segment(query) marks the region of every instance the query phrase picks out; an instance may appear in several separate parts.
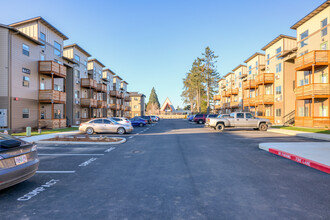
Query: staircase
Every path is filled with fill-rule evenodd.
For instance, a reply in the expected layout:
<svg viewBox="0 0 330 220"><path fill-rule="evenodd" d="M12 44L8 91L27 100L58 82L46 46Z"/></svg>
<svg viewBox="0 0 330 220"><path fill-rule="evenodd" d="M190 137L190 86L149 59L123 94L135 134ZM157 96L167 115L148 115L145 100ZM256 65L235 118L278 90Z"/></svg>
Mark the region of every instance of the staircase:
<svg viewBox="0 0 330 220"><path fill-rule="evenodd" d="M295 122L295 110L293 110L293 111L289 113L283 117L284 125L287 126L294 126Z"/></svg>

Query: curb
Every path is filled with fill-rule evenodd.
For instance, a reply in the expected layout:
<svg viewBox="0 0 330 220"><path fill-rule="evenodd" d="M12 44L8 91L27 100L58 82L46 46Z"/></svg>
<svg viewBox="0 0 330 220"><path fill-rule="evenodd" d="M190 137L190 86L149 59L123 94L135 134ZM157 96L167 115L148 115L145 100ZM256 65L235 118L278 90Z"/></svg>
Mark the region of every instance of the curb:
<svg viewBox="0 0 330 220"><path fill-rule="evenodd" d="M86 142L68 141L36 141L32 143L39 144L58 144L73 145L77 144L84 145L115 145L125 143L127 141L126 138L116 138L119 139L123 139L117 142Z"/></svg>
<svg viewBox="0 0 330 220"><path fill-rule="evenodd" d="M320 140L330 141L330 135L326 134L311 133L305 132L296 132L288 130L284 131L284 129L270 129L266 132L270 132L277 133L287 135L301 137Z"/></svg>
<svg viewBox="0 0 330 220"><path fill-rule="evenodd" d="M271 153L293 161L304 165L318 170L324 172L328 174L330 174L330 166L316 162L317 161L310 160L303 157L298 156L284 151L272 148L267 148L269 147L265 146L265 143L261 143L260 145L259 143L259 148L263 150L267 151Z"/></svg>

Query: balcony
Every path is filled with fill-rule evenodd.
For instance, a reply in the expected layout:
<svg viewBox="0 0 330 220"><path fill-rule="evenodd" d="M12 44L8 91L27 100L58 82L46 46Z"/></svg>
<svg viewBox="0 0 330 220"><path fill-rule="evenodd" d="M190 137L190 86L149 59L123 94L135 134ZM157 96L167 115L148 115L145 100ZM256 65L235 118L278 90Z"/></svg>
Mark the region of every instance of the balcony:
<svg viewBox="0 0 330 220"><path fill-rule="evenodd" d="M106 93L107 91L107 86L101 83L98 83L96 89L96 91Z"/></svg>
<svg viewBox="0 0 330 220"><path fill-rule="evenodd" d="M66 103L66 93L64 92L53 90L39 90L39 101L45 103Z"/></svg>
<svg viewBox="0 0 330 220"><path fill-rule="evenodd" d="M121 110L121 105L120 104L116 104L116 110Z"/></svg>
<svg viewBox="0 0 330 220"><path fill-rule="evenodd" d="M116 97L119 99L123 98L122 97L122 93L119 91L117 91Z"/></svg>
<svg viewBox="0 0 330 220"><path fill-rule="evenodd" d="M243 83L243 87L244 91L246 89L252 89L256 88L256 84L255 80L251 79L251 80L244 81Z"/></svg>
<svg viewBox="0 0 330 220"><path fill-rule="evenodd" d="M250 98L249 99L249 105L251 106L255 106L256 104L256 97L252 97Z"/></svg>
<svg viewBox="0 0 330 220"><path fill-rule="evenodd" d="M310 84L302 86L297 87L295 90L296 98L299 99L312 99L312 97L317 98L325 98L329 96L330 94L330 84L326 83L313 83L315 84Z"/></svg>
<svg viewBox="0 0 330 220"><path fill-rule="evenodd" d="M125 102L130 102L131 100L129 96L125 96L124 99Z"/></svg>
<svg viewBox="0 0 330 220"><path fill-rule="evenodd" d="M221 109L221 105L215 105L215 110L220 110Z"/></svg>
<svg viewBox="0 0 330 220"><path fill-rule="evenodd" d="M223 103L222 108L224 109L228 109L230 107L230 103Z"/></svg>
<svg viewBox="0 0 330 220"><path fill-rule="evenodd" d="M106 101L98 100L97 101L97 108L106 108L107 106L107 105Z"/></svg>
<svg viewBox="0 0 330 220"><path fill-rule="evenodd" d="M316 50L308 53L295 59L296 69L298 71L308 70L312 70L312 66L314 65L316 66L329 65L330 61L329 50Z"/></svg>
<svg viewBox="0 0 330 220"><path fill-rule="evenodd" d="M53 129L58 128L65 128L66 126L66 119L40 119L39 118L38 123L39 128L49 128Z"/></svg>
<svg viewBox="0 0 330 220"><path fill-rule="evenodd" d="M235 101L231 102L230 103L230 107L233 108L238 108L239 106L239 102Z"/></svg>
<svg viewBox="0 0 330 220"><path fill-rule="evenodd" d="M256 83L257 85L266 84L273 84L274 82L274 73L261 73L263 74L259 74L256 78Z"/></svg>
<svg viewBox="0 0 330 220"><path fill-rule="evenodd" d="M88 78L82 78L81 81L81 87L86 88L91 88L95 89L97 88L97 84L95 80Z"/></svg>
<svg viewBox="0 0 330 220"><path fill-rule="evenodd" d="M234 88L236 89L231 89L230 94L233 95L238 95L239 90L237 89L239 88Z"/></svg>
<svg viewBox="0 0 330 220"><path fill-rule="evenodd" d="M272 94L263 94L265 95L261 95L257 96L255 100L256 100L256 104L259 105L274 104L274 95Z"/></svg>
<svg viewBox="0 0 330 220"><path fill-rule="evenodd" d="M82 107L92 107L96 108L97 106L97 100L89 98L81 98L80 101Z"/></svg>
<svg viewBox="0 0 330 220"><path fill-rule="evenodd" d="M131 111L131 107L129 106L125 106L125 109L123 110L127 111Z"/></svg>
<svg viewBox="0 0 330 220"><path fill-rule="evenodd" d="M65 66L58 63L54 61L38 61L39 65L39 73L41 74L52 75L52 73L54 77L66 78L66 68Z"/></svg>
<svg viewBox="0 0 330 220"><path fill-rule="evenodd" d="M249 102L249 98L244 98L243 101L243 106L249 106L250 105Z"/></svg>
<svg viewBox="0 0 330 220"><path fill-rule="evenodd" d="M213 98L216 102L216 100L220 101L221 99L221 95L214 95L214 98Z"/></svg>
<svg viewBox="0 0 330 220"><path fill-rule="evenodd" d="M115 104L110 104L110 109L113 110L117 110L117 105Z"/></svg>

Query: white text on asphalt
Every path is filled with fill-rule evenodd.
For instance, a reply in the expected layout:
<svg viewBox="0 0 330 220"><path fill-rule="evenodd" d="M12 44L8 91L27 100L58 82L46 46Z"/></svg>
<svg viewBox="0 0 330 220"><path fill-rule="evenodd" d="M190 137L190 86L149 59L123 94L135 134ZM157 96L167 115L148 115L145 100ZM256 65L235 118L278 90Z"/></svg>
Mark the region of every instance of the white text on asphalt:
<svg viewBox="0 0 330 220"><path fill-rule="evenodd" d="M84 167L88 165L92 162L96 160L98 158L90 158L90 159L86 161L79 165L79 167Z"/></svg>
<svg viewBox="0 0 330 220"><path fill-rule="evenodd" d="M52 186L58 182L60 180L57 180L53 179L49 181L39 187L38 187L32 191L17 199L19 201L27 201L39 194L41 192L46 190L46 188L48 188Z"/></svg>

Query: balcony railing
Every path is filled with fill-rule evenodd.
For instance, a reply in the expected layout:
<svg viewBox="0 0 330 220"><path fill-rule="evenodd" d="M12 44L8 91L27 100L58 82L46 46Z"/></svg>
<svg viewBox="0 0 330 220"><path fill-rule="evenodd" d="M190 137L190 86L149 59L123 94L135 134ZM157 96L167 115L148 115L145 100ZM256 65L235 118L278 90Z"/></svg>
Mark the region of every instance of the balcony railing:
<svg viewBox="0 0 330 220"><path fill-rule="evenodd" d="M274 95L272 94L263 94L265 95L260 95L256 97L256 103L257 105L270 104L274 104Z"/></svg>
<svg viewBox="0 0 330 220"><path fill-rule="evenodd" d="M97 84L95 80L87 78L82 78L81 81L81 87L90 88L96 89L97 88Z"/></svg>
<svg viewBox="0 0 330 220"><path fill-rule="evenodd" d="M221 99L221 95L214 95L214 100L219 100L220 102Z"/></svg>
<svg viewBox="0 0 330 220"><path fill-rule="evenodd" d="M296 66L296 70L298 70L311 69L312 65L328 65L330 61L329 54L329 50L315 50L301 56L297 58L296 57L295 63L297 67Z"/></svg>
<svg viewBox="0 0 330 220"><path fill-rule="evenodd" d="M243 83L243 89L252 89L256 88L256 84L255 80L254 80L250 79L252 80L248 80L244 82Z"/></svg>
<svg viewBox="0 0 330 220"><path fill-rule="evenodd" d="M307 117L295 116L295 126L302 127L307 127L324 128L329 128L330 126L330 117Z"/></svg>
<svg viewBox="0 0 330 220"><path fill-rule="evenodd" d="M215 110L220 110L221 109L221 105L215 105Z"/></svg>
<svg viewBox="0 0 330 220"><path fill-rule="evenodd" d="M230 103L223 103L222 108L226 109L230 107Z"/></svg>
<svg viewBox="0 0 330 220"><path fill-rule="evenodd" d="M58 128L62 128L66 127L66 119L40 119L39 118L38 123L39 128L51 128L53 129Z"/></svg>
<svg viewBox="0 0 330 220"><path fill-rule="evenodd" d="M256 78L256 83L257 85L264 84L270 84L274 83L274 73L261 73L263 74L259 74Z"/></svg>
<svg viewBox="0 0 330 220"><path fill-rule="evenodd" d="M107 91L107 86L101 83L98 83L96 89L96 91L106 93Z"/></svg>
<svg viewBox="0 0 330 220"><path fill-rule="evenodd" d="M110 109L115 110L117 109L117 105L115 104L110 104Z"/></svg>
<svg viewBox="0 0 330 220"><path fill-rule="evenodd" d="M97 106L97 100L89 98L81 98L80 101L80 103L82 107L92 107L96 108Z"/></svg>
<svg viewBox="0 0 330 220"><path fill-rule="evenodd" d="M269 119L271 123L274 123L274 116L255 116L258 118Z"/></svg>
<svg viewBox="0 0 330 220"><path fill-rule="evenodd" d="M116 107L117 110L121 110L121 105L119 104L116 105L117 109Z"/></svg>
<svg viewBox="0 0 330 220"><path fill-rule="evenodd" d="M125 106L125 111L131 111L131 107L129 106Z"/></svg>
<svg viewBox="0 0 330 220"><path fill-rule="evenodd" d="M321 99L322 97L330 95L330 85L327 83L313 83L315 84L310 84L302 86L297 87L295 90L296 98L299 99L311 99L312 97L316 98L320 97Z"/></svg>
<svg viewBox="0 0 330 220"><path fill-rule="evenodd" d="M50 60L48 61L39 61L39 73L44 74L54 74L54 76L65 78L66 78L66 68L65 66L58 63L54 61L50 61Z"/></svg>
<svg viewBox="0 0 330 220"><path fill-rule="evenodd" d="M230 107L233 108L237 108L239 106L239 102L235 101L237 102L234 101L230 103Z"/></svg>
<svg viewBox="0 0 330 220"><path fill-rule="evenodd" d="M129 96L125 96L124 101L126 102L130 102L131 100Z"/></svg>
<svg viewBox="0 0 330 220"><path fill-rule="evenodd" d="M107 106L106 101L98 100L97 101L97 108L106 108Z"/></svg>
<svg viewBox="0 0 330 220"><path fill-rule="evenodd" d="M58 103L66 103L66 93L64 92L53 90L39 90L39 101L42 102L46 102L53 103L51 102Z"/></svg>

